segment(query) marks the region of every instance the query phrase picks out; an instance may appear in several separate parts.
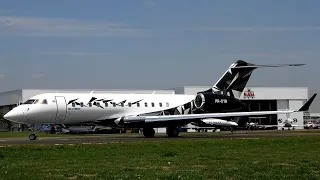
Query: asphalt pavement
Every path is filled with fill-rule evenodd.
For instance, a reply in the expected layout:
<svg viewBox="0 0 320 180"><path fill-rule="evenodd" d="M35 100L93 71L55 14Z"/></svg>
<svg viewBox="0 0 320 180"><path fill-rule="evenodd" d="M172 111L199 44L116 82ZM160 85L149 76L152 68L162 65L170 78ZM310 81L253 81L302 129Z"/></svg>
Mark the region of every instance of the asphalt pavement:
<svg viewBox="0 0 320 180"><path fill-rule="evenodd" d="M129 135L125 134L109 135L111 134L101 135L95 135L83 136L79 135L78 137L74 135L71 137L65 137L61 136L53 137L38 137L37 140L29 140L28 137L18 138L0 138L0 147L11 145L25 145L36 144L41 145L51 144L55 145L66 144L100 144L114 142L128 142L151 141L172 141L187 140L210 139L251 139L272 137L275 138L292 137L316 135L320 135L320 131L310 132L300 132L279 132L271 133L273 132L262 133L240 132L232 134L233 133L181 133L179 137L171 138L168 137L164 134L158 134L153 138L146 138L139 134L131 134Z"/></svg>

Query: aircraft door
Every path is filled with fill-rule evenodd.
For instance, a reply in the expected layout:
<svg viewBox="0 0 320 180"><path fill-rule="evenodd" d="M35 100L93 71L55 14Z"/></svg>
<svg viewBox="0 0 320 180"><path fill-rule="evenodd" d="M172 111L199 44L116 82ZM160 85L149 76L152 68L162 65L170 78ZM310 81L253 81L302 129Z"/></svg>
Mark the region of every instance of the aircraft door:
<svg viewBox="0 0 320 180"><path fill-rule="evenodd" d="M63 123L66 117L67 110L67 106L65 97L61 96L57 96L55 97L56 101L57 109L56 118L56 122L59 123Z"/></svg>

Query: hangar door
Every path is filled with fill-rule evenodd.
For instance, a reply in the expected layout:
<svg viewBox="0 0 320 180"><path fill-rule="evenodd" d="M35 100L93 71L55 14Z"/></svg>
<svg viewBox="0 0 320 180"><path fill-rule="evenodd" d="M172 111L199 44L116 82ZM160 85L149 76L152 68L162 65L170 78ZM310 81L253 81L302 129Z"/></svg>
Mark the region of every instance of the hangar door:
<svg viewBox="0 0 320 180"><path fill-rule="evenodd" d="M56 118L56 122L59 123L63 123L66 117L67 107L65 97L61 96L57 96L55 97L56 101L57 109Z"/></svg>
<svg viewBox="0 0 320 180"><path fill-rule="evenodd" d="M242 100L242 102L246 103L248 107L249 111L276 111L277 109L277 100ZM266 115L256 116L258 117L252 116L251 118L247 118L247 119L243 121L248 122L257 122L262 125L277 125L277 116L276 114L274 115Z"/></svg>

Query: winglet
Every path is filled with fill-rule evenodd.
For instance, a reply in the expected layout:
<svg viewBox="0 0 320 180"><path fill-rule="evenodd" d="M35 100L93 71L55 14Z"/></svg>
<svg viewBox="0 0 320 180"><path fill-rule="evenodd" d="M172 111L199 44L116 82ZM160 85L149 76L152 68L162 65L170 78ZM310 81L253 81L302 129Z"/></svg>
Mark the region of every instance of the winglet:
<svg viewBox="0 0 320 180"><path fill-rule="evenodd" d="M315 98L317 94L316 92L302 107L297 111L308 111L310 106Z"/></svg>

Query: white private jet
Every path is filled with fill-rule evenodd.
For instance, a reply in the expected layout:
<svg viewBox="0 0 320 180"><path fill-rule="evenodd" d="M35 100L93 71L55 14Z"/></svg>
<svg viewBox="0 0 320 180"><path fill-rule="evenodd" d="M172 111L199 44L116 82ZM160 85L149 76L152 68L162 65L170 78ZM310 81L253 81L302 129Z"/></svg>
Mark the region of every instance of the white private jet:
<svg viewBox="0 0 320 180"><path fill-rule="evenodd" d="M226 127L230 128L232 133L235 127L238 127L238 123L237 123L233 121L223 120L224 119L207 118L209 119L204 119L200 121L192 122L191 123L191 124L196 126L199 128L193 128L197 130L198 130L199 133L201 129L205 129L207 130L212 128L214 133L217 129L221 129L222 127Z"/></svg>
<svg viewBox="0 0 320 180"><path fill-rule="evenodd" d="M119 94L89 93L46 93L37 95L31 98L22 104L16 107L3 116L5 119L20 123L29 124L68 124L90 123L102 125L107 125L115 127L132 127L143 128L143 133L145 137L153 137L155 133L153 128L162 127L166 127L168 137L175 137L179 135L179 127L194 122L206 123L205 119L220 119L244 116L291 113L308 109L316 94L302 107L297 110L273 111L242 112L246 110L246 105L235 97L235 93L239 97L248 81L253 70L257 68L264 67L300 66L304 64L274 65L253 65L240 60L231 65L229 68L213 87L206 91L200 92L195 95L173 94ZM37 137L34 131L28 138L34 141ZM147 115L155 112L163 112L158 115ZM232 126L236 124L231 123Z"/></svg>
<svg viewBox="0 0 320 180"><path fill-rule="evenodd" d="M278 122L279 124L282 123L282 125L258 125L257 123L256 127L268 128L273 127L281 127L283 131L284 130L285 130L286 127L289 131L292 127L292 130L295 130L296 127L304 127L304 125L297 125L293 123L297 123L297 119L295 118L291 119L291 117L290 119L287 113L287 119L284 120L284 121L281 119L278 120Z"/></svg>

